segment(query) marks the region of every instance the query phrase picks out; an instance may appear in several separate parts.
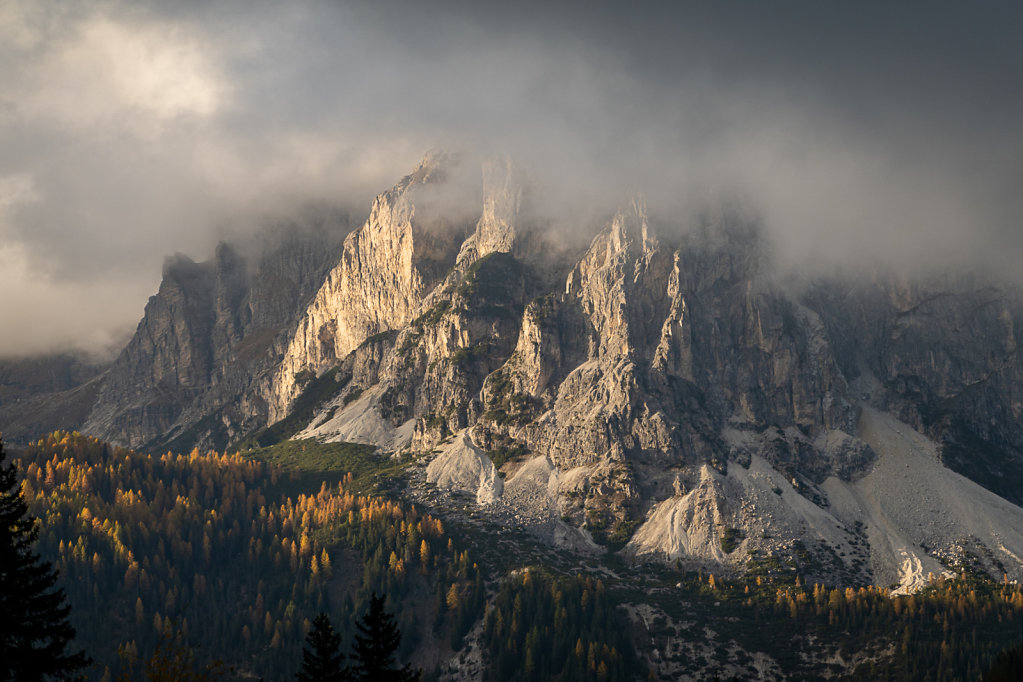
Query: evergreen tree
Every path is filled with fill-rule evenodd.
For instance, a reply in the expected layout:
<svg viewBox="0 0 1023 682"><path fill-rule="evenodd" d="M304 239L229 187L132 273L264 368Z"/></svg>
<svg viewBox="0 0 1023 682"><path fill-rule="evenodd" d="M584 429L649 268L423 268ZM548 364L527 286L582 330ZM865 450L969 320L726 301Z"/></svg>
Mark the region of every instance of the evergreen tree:
<svg viewBox="0 0 1023 682"><path fill-rule="evenodd" d="M195 650L186 643L184 635L174 622L168 618L168 624L161 642L152 656L145 664L144 669L147 682L214 682L224 678L225 671L219 660L199 668Z"/></svg>
<svg viewBox="0 0 1023 682"><path fill-rule="evenodd" d="M340 637L335 631L326 613L320 613L314 620L306 641L307 645L303 652L302 666L296 677L298 682L341 682L348 679L347 672L343 666L344 655L340 653Z"/></svg>
<svg viewBox="0 0 1023 682"><path fill-rule="evenodd" d="M353 648L353 660L352 677L359 682L417 682L421 676L421 672L412 670L408 664L401 668L396 668L395 655L400 643L401 635L393 616L384 610L385 597L379 596L374 592L371 597L369 608L362 618L356 623L357 631Z"/></svg>
<svg viewBox="0 0 1023 682"><path fill-rule="evenodd" d="M56 588L56 572L50 564L42 560L32 549L39 532L22 496L14 465L5 465L6 456L0 440L0 615L0 680L37 680L49 677L61 679L70 677L89 663L83 652L68 653L67 647L76 634L68 620L69 610L63 590Z"/></svg>

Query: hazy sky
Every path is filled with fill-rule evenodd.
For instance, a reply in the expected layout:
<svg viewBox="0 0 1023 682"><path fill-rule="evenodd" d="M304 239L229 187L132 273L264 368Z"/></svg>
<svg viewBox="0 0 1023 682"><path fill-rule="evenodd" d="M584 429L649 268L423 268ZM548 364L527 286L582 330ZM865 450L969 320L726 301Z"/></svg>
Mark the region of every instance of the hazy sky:
<svg viewBox="0 0 1023 682"><path fill-rule="evenodd" d="M78 0L2 0L0 12L0 356L76 345L95 349L119 340L138 323L147 296L156 291L163 257L176 251L205 259L221 236L240 233L299 204L324 200L366 209L371 196L391 185L431 147L511 152L561 220L610 207L639 190L666 213L676 195L739 189L764 216L775 247L788 262L877 261L984 264L1012 272L1023 252L1023 13L1016 3L719 2L646 4L625 9L625 3L344 2L125 2Z"/></svg>

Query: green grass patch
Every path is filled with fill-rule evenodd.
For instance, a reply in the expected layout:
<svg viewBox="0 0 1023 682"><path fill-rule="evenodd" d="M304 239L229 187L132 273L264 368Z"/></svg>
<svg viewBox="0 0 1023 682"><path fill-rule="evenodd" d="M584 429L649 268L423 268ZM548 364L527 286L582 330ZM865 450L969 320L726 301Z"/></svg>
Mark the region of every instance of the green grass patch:
<svg viewBox="0 0 1023 682"><path fill-rule="evenodd" d="M720 539L722 550L726 553L730 553L734 551L745 536L742 530L736 528L728 527L722 533Z"/></svg>
<svg viewBox="0 0 1023 682"><path fill-rule="evenodd" d="M490 346L490 342L484 341L471 346L458 349L451 357L451 363L457 367L464 368L486 353Z"/></svg>
<svg viewBox="0 0 1023 682"><path fill-rule="evenodd" d="M358 347L361 348L380 342L388 342L393 340L398 334L398 330L387 330L370 336L363 341Z"/></svg>
<svg viewBox="0 0 1023 682"><path fill-rule="evenodd" d="M355 387L348 392L343 398L343 405L346 406L352 402L356 400L362 395L363 391L362 387Z"/></svg>
<svg viewBox="0 0 1023 682"><path fill-rule="evenodd" d="M345 488L361 494L377 493L388 489L404 468L406 463L376 454L374 446L351 443L323 443L310 439L284 441L268 447L259 448L242 453L245 457L281 467L285 473L279 482L280 492L292 496L302 493L316 493L324 481L331 487L336 486L348 473L352 473L352 482Z"/></svg>
<svg viewBox="0 0 1023 682"><path fill-rule="evenodd" d="M499 425L515 424L520 425L530 422L543 407L542 401L535 397L527 394L514 392L514 386L511 380L503 370L497 370L487 380L490 396L487 407L483 415L485 419L492 421Z"/></svg>
<svg viewBox="0 0 1023 682"><path fill-rule="evenodd" d="M425 312L413 322L413 326L430 327L436 326L451 307L451 299L442 299Z"/></svg>
<svg viewBox="0 0 1023 682"><path fill-rule="evenodd" d="M523 446L515 444L509 445L501 445L493 449L486 452L487 456L491 459L495 467L499 469L507 462L521 457L528 453L528 449Z"/></svg>
<svg viewBox="0 0 1023 682"><path fill-rule="evenodd" d="M607 534L606 541L607 546L610 552L616 552L624 548L641 522L639 519L623 519L616 523L612 531Z"/></svg>

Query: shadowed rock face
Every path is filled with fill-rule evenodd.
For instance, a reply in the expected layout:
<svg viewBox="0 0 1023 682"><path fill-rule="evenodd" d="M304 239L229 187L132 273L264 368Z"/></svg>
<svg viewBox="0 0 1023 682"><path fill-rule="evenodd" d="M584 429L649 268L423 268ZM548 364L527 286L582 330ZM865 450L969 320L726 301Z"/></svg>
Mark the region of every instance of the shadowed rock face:
<svg viewBox="0 0 1023 682"><path fill-rule="evenodd" d="M281 337L292 326L330 265L329 246L338 242L328 229L315 230L283 228L249 259L227 244L220 243L212 260L198 264L181 255L166 260L160 291L150 299L138 329L106 376L97 401L82 429L116 443L137 446L148 443L161 447L175 442L180 450L199 445L222 447L266 421L267 407L254 390L281 358Z"/></svg>
<svg viewBox="0 0 1023 682"><path fill-rule="evenodd" d="M946 277L913 283L887 276L853 288L821 287L811 296L833 336L844 337L839 359L850 378L859 380L870 400L941 444L941 455L945 464L1017 504L1023 503L1023 494L1018 483L1023 475L1023 431L1018 426L1023 406L1023 377L1017 354L1016 338L1023 321L1023 299L1018 291L967 277Z"/></svg>

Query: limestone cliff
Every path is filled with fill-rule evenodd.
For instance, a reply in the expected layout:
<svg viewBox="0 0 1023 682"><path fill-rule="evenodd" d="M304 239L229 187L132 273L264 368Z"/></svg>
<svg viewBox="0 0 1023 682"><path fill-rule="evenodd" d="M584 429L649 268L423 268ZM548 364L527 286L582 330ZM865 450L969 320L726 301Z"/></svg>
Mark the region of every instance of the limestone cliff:
<svg viewBox="0 0 1023 682"><path fill-rule="evenodd" d="M373 218L346 241L346 253L363 243L376 251L373 258L342 259L308 311L281 368L280 383L285 395L298 392L298 385L289 386L298 366L312 373L341 362L341 349L352 347L358 357L365 342L393 328L393 345L373 371L381 389L373 394L373 409L396 429L409 421L415 424L415 446L425 448L466 425L474 418L470 412L484 379L508 357L514 345L523 308L529 299L542 291L550 273L533 268L524 261L538 252L541 241L530 226L519 223L521 190L512 167L505 159L484 161L482 203L474 229L457 231L458 236L469 233L457 250L449 251L448 272L428 289L416 251L436 243L437 232L423 236L414 202L417 193L429 203L430 182L443 186L448 158L431 156L395 190L378 198L374 206L405 205L406 220L376 225ZM364 406L361 402L329 423L317 423L313 431L322 436L336 426L336 434L349 433L353 419L362 420ZM377 287L390 276L413 284L414 293L391 300ZM310 328L320 328L328 342L317 344L311 341ZM353 376L352 386L368 387ZM390 311L388 320L380 318L381 310ZM379 215L396 215L391 208ZM362 282L356 289L345 282ZM394 243L403 244L402 250L390 247ZM327 409L345 407L334 402Z"/></svg>
<svg viewBox="0 0 1023 682"><path fill-rule="evenodd" d="M1023 328L1023 297L1017 289L974 275L950 275L914 280L887 274L849 288L820 283L808 296L809 304L820 310L831 335L845 340L838 355L845 374L855 381L861 397L887 410L941 444L941 457L948 466L1018 504L1023 504L1023 493L1017 483L1023 475L1023 432L1017 426L1023 413L1023 371L1017 351L1017 330Z"/></svg>
<svg viewBox="0 0 1023 682"><path fill-rule="evenodd" d="M314 225L283 225L259 235L247 256L236 246L220 243L212 260L200 264L180 255L166 260L160 291L150 299L136 332L108 372L83 430L119 444L138 446L145 444L188 449L196 445L222 448L267 420L267 406L254 392L266 373L279 362L283 332L289 329L323 277L327 264L326 253L345 227L346 217L332 216Z"/></svg>
<svg viewBox="0 0 1023 682"><path fill-rule="evenodd" d="M466 267L488 254L498 252L511 253L521 248L522 226L517 224L522 201L523 188L510 159L506 157L489 159L482 164L483 196L482 214L473 232L462 244L457 259L458 265Z"/></svg>
<svg viewBox="0 0 1023 682"><path fill-rule="evenodd" d="M815 314L770 285L760 270L758 235L737 216L724 214L685 233L657 237L641 201L634 201L600 233L568 276L562 293L548 295L526 307L513 355L484 385L476 434L481 443L520 441L526 450L548 456L560 469L589 468L593 476L573 479L573 490L563 499L562 510L581 523L616 533L649 504L650 496L663 496L676 472L695 477L694 467L710 461L723 470L732 450L720 435L725 427L745 429L764 438L763 454L785 473L818 482L835 473L847 478L870 463L870 448L855 438L856 411L834 359L823 326Z"/></svg>
<svg viewBox="0 0 1023 682"><path fill-rule="evenodd" d="M305 311L289 343L270 391L270 421L282 418L300 389L297 379L304 372L318 374L336 364L368 337L378 333L403 327L413 318L430 286L453 264L458 245L455 238L463 233L465 226L449 223L443 214L427 215L417 212L416 196L429 191L429 184L443 177L443 164L452 162L441 155L428 155L415 171L374 201L368 220L345 240L340 261L331 269L311 304Z"/></svg>

